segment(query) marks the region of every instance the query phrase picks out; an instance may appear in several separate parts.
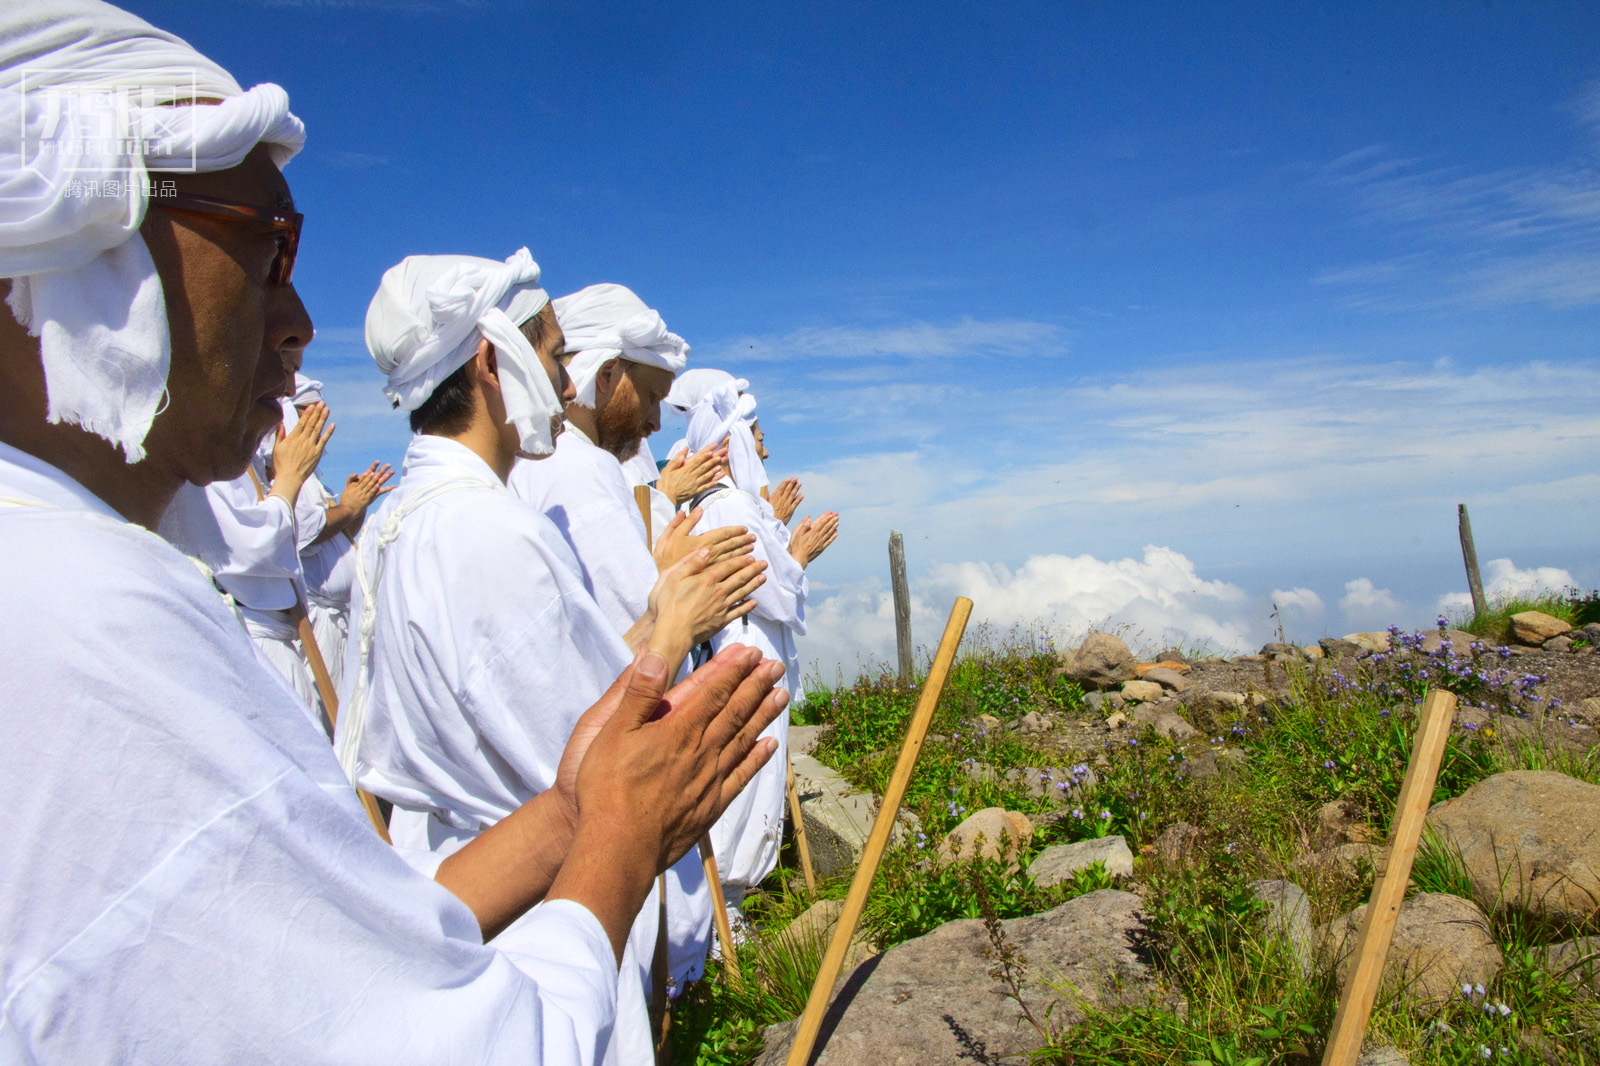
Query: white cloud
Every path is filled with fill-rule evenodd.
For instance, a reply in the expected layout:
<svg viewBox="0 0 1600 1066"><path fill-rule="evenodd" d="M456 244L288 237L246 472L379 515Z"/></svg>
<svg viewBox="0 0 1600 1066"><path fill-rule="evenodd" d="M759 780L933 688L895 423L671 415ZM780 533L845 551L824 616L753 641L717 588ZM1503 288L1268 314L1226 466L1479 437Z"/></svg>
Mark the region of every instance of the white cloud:
<svg viewBox="0 0 1600 1066"><path fill-rule="evenodd" d="M1345 595L1339 599L1339 606L1345 617L1346 623L1358 628L1375 625L1398 624L1401 620L1402 605L1389 589L1376 587L1370 578L1362 577L1345 582Z"/></svg>
<svg viewBox="0 0 1600 1066"><path fill-rule="evenodd" d="M1491 602L1556 593L1575 585L1572 574L1566 569L1551 567L1517 568L1511 558L1495 558L1482 567L1485 596ZM1472 605L1469 591L1447 593L1439 598L1438 606L1441 612L1470 611Z"/></svg>
<svg viewBox="0 0 1600 1066"><path fill-rule="evenodd" d="M1091 556L1035 555L1014 571L1002 565L973 561L937 565L913 584L913 634L925 658L943 630L945 613L958 595L974 600L973 626L985 624L1002 631L1021 625L1051 636L1060 645L1077 639L1092 628L1121 632L1135 649L1149 651L1174 643L1232 653L1253 645L1252 605L1243 590L1223 581L1201 579L1189 558L1168 548L1147 545L1141 557L1102 561ZM842 589L807 612L809 636L802 646L802 659L816 666L807 672L831 681L839 669L852 676L858 663L891 662L894 646L892 597L875 578Z"/></svg>
<svg viewBox="0 0 1600 1066"><path fill-rule="evenodd" d="M1298 587L1288 590L1274 589L1268 599L1276 609L1279 621L1286 631L1293 630L1302 631L1319 623L1325 613L1325 603L1313 589Z"/></svg>
<svg viewBox="0 0 1600 1066"><path fill-rule="evenodd" d="M822 358L844 359L905 358L947 358L987 355L1030 358L1064 355L1068 349L1060 328L1054 324L1019 320L979 321L966 317L954 323L942 324L914 321L890 326L870 327L844 326L809 327L774 336L743 336L713 347L709 365L725 360L754 361L807 361Z"/></svg>

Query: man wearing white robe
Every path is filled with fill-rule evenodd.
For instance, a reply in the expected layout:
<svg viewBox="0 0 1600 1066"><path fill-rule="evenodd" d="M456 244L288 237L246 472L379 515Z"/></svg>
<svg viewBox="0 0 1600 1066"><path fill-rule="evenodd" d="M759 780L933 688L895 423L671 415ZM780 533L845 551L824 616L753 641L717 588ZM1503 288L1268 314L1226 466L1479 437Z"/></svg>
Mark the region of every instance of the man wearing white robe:
<svg viewBox="0 0 1600 1066"><path fill-rule="evenodd" d="M624 286L606 283L552 301L568 355L564 360L575 396L566 407L566 424L550 457L517 460L507 483L513 493L542 512L558 530L578 562L584 584L619 635L626 632L647 614L648 598L659 577L658 562L665 567L697 545L685 526L653 554L627 469L642 453L643 438L660 427L659 405L687 360L688 344L667 329L660 315ZM674 991L700 976L710 942L712 904L702 865L686 861L667 873L668 970ZM669 504L653 517L653 533L661 534L672 521L674 510Z"/></svg>
<svg viewBox="0 0 1600 1066"><path fill-rule="evenodd" d="M712 652L732 643L761 648L763 654L785 664L784 685L795 700L803 696L796 639L805 634L806 567L836 536L838 516L830 511L814 523L808 516L792 535L759 492L768 483L751 430L757 401L747 392L748 382L720 371L701 369L689 392L687 447L695 451L727 442L731 474L691 503L702 512L697 530L730 524L745 526L756 536L754 555L769 564L766 583L755 592L756 609L711 637ZM779 755L729 807L711 835L726 898L734 907L776 867L781 844L786 795L788 717L786 712L767 731L780 745Z"/></svg>
<svg viewBox="0 0 1600 1066"><path fill-rule="evenodd" d="M565 378L557 359L565 343L531 257L524 248L503 262L468 256L411 256L386 272L369 308L365 335L391 400L410 413L413 435L392 502L380 528L367 530L358 549L352 620L361 635L349 645L337 744L343 764L360 787L396 805L395 838L448 854L555 784L559 760L580 714L625 669L636 648L650 646L676 665L698 638L750 609L745 597L760 582L760 564L733 557L690 575L680 566L661 576L643 611L621 632L590 594L574 552L548 517L507 490L505 481L519 455L549 455L563 409L553 386ZM619 1062L648 1061L653 1054L646 1000L659 903L652 893L636 921L623 965L615 1049ZM536 932L519 923L498 937L511 948ZM679 867L688 881L696 861L687 858Z"/></svg>
<svg viewBox="0 0 1600 1066"><path fill-rule="evenodd" d="M311 339L311 324L289 281L294 247L239 212L288 220L293 208L280 170L305 138L281 88L264 84L244 93L228 74L176 38L96 0L10 0L0 11L0 120L36 132L43 117L15 89L26 65L30 87L102 102L129 88L139 103L98 117L178 130L174 148L197 164L173 177L174 201L150 205L138 180L94 203L64 198L68 176L135 176L171 157L122 155L139 137L78 141L79 125L57 124L28 164L0 150L0 509L0 556L8 560L7 610L0 613L0 769L10 803L0 868L0 1061L41 1064L105 1062L594 1063L609 1044L621 944L655 871L686 850L772 749L751 739L784 703L764 693L775 678L753 653L717 662L662 698L667 664L646 654L592 712L568 751L558 786L446 861L412 855L434 882L376 838L325 740L202 571L153 532L181 483L235 479L278 419L286 365ZM493 951L480 941L543 898L527 954Z"/></svg>

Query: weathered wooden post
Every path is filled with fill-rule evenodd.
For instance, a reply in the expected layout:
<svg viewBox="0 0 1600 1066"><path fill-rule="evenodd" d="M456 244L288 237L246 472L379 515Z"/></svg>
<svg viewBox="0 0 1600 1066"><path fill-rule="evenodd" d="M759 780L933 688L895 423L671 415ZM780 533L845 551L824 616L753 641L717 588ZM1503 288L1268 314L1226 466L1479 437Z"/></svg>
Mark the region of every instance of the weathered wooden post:
<svg viewBox="0 0 1600 1066"><path fill-rule="evenodd" d="M1467 509L1463 503L1458 506L1459 524L1459 532L1474 612L1474 617L1483 617L1488 611Z"/></svg>
<svg viewBox="0 0 1600 1066"><path fill-rule="evenodd" d="M909 596L902 534L898 531L891 531L889 545L892 590L894 599L899 681L908 685L913 679L913 659Z"/></svg>

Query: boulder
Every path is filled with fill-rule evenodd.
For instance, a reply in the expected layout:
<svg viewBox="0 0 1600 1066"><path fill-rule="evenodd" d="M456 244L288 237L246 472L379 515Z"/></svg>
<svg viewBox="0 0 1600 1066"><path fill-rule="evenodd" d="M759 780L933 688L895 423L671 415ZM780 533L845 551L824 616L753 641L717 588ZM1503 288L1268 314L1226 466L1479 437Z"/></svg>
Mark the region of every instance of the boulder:
<svg viewBox="0 0 1600 1066"><path fill-rule="evenodd" d="M1266 927L1271 934L1282 937L1289 945L1301 974L1309 974L1313 958L1314 933L1311 921L1309 900L1303 889L1292 881L1282 880L1268 880L1253 882L1251 887L1255 897L1267 905Z"/></svg>
<svg viewBox="0 0 1600 1066"><path fill-rule="evenodd" d="M1409 1058L1396 1048L1390 1045L1383 1045L1362 1052L1356 1061L1356 1066L1411 1066Z"/></svg>
<svg viewBox="0 0 1600 1066"><path fill-rule="evenodd" d="M1176 663L1187 666L1191 664L1191 658L1176 647L1170 647L1157 653L1155 658L1158 663L1167 664Z"/></svg>
<svg viewBox="0 0 1600 1066"><path fill-rule="evenodd" d="M853 868L857 863L876 816L878 801L872 794L859 793L838 773L808 755L792 755L791 760L814 869L819 876L830 876ZM896 837L904 831L897 826Z"/></svg>
<svg viewBox="0 0 1600 1066"><path fill-rule="evenodd" d="M1577 939L1550 945L1545 948L1545 969L1576 986L1585 987L1600 995L1600 937L1582 937Z"/></svg>
<svg viewBox="0 0 1600 1066"><path fill-rule="evenodd" d="M1189 722L1179 715L1171 713L1159 714L1153 726L1157 734L1178 741L1185 740L1200 735L1198 731Z"/></svg>
<svg viewBox="0 0 1600 1066"><path fill-rule="evenodd" d="M835 987L834 998L824 1019L813 1060L818 1066L959 1066L975 1061L1009 1061L1027 1056L1043 1043L1002 983L988 975L994 964L989 936L981 919L950 922L922 937L902 943L851 971ZM1059 1027L1081 1022L1085 1004L1108 1010L1119 1004L1148 1003L1156 997L1154 974L1135 950L1134 941L1143 929L1140 899L1131 893L1104 889L1073 900L1041 914L1000 922L1006 940L1026 958L1023 993L1032 1011ZM783 1066L797 1021L768 1027L757 1066Z"/></svg>
<svg viewBox="0 0 1600 1066"><path fill-rule="evenodd" d="M1483 780L1456 798L1437 805L1428 815L1428 824L1459 849L1480 900L1490 906L1504 900L1536 913L1577 922L1593 917L1600 906L1600 787L1553 771L1510 771Z"/></svg>
<svg viewBox="0 0 1600 1066"><path fill-rule="evenodd" d="M1115 835L1063 845L1055 845L1044 849L1030 864L1028 874L1039 887L1049 887L1069 881L1074 873L1098 861L1104 863L1109 874L1132 877L1133 856L1123 836Z"/></svg>
<svg viewBox="0 0 1600 1066"><path fill-rule="evenodd" d="M1593 725L1600 726L1600 697L1586 697L1567 707L1570 711L1585 719Z"/></svg>
<svg viewBox="0 0 1600 1066"><path fill-rule="evenodd" d="M799 915L772 939L785 944L791 951L814 952L819 960L832 938L833 931L844 908L844 900L820 900ZM844 966L853 967L874 954L868 936L858 927L846 951Z"/></svg>
<svg viewBox="0 0 1600 1066"><path fill-rule="evenodd" d="M1173 660L1165 660L1157 662L1136 664L1136 679L1144 679L1150 671L1160 669L1167 670L1182 675L1186 675L1192 671L1192 666L1186 663Z"/></svg>
<svg viewBox="0 0 1600 1066"><path fill-rule="evenodd" d="M1178 822L1163 830L1155 839L1155 850L1162 863L1169 867L1177 868L1189 865L1197 856L1201 834L1200 828L1186 822Z"/></svg>
<svg viewBox="0 0 1600 1066"><path fill-rule="evenodd" d="M1428 655L1438 651L1447 641L1450 645L1450 653L1459 657L1472 657L1471 645L1481 639L1472 634L1456 629L1447 629L1442 631L1435 629L1424 634L1420 644L1420 650Z"/></svg>
<svg viewBox="0 0 1600 1066"><path fill-rule="evenodd" d="M1573 645L1573 641L1571 637L1563 634L1551 638L1542 645L1543 650L1548 651L1564 652L1572 650Z"/></svg>
<svg viewBox="0 0 1600 1066"><path fill-rule="evenodd" d="M1143 681L1156 683L1166 690L1177 693L1182 693L1190 687L1190 682L1180 673L1164 666L1158 666L1146 672L1143 677Z"/></svg>
<svg viewBox="0 0 1600 1066"><path fill-rule="evenodd" d="M1018 731L1031 734L1047 732L1051 724L1048 717L1037 711L1030 711L1016 720L1015 727Z"/></svg>
<svg viewBox="0 0 1600 1066"><path fill-rule="evenodd" d="M1569 635L1575 639L1581 639L1591 646L1600 645L1600 622L1590 622L1574 630Z"/></svg>
<svg viewBox="0 0 1600 1066"><path fill-rule="evenodd" d="M1066 657L1062 670L1062 677L1088 687L1103 689L1112 688L1135 677L1135 659L1127 645L1117 637L1104 633L1094 632L1089 634L1081 645Z"/></svg>
<svg viewBox="0 0 1600 1066"><path fill-rule="evenodd" d="M1151 702L1161 698L1163 691L1162 686L1157 682L1145 680L1132 680L1124 682L1121 690L1123 697L1131 702Z"/></svg>
<svg viewBox="0 0 1600 1066"><path fill-rule="evenodd" d="M1459 996L1462 984L1489 984L1503 967L1503 956L1491 933L1488 920L1475 903L1444 893L1418 893L1402 903L1384 966L1384 987L1391 995L1403 989L1406 999L1425 1014ZM1337 977L1341 990L1348 977L1366 904L1329 925L1324 943L1337 965Z"/></svg>
<svg viewBox="0 0 1600 1066"><path fill-rule="evenodd" d="M1013 767L1005 771L1001 778L1009 783L1021 786L1030 797L1054 804L1064 803L1098 783L1099 776L1086 765L1080 764L1076 767Z"/></svg>
<svg viewBox="0 0 1600 1066"><path fill-rule="evenodd" d="M1348 634L1342 639L1346 642L1356 645L1360 652L1366 654L1376 654L1388 652L1390 645L1390 634L1386 631L1374 632Z"/></svg>
<svg viewBox="0 0 1600 1066"><path fill-rule="evenodd" d="M1002 725L1001 719L993 715L985 713L978 715L974 721L981 733L992 733L1000 729Z"/></svg>
<svg viewBox="0 0 1600 1066"><path fill-rule="evenodd" d="M1325 658L1324 650L1318 645L1307 645L1300 649L1302 656L1308 660L1316 661Z"/></svg>
<svg viewBox="0 0 1600 1066"><path fill-rule="evenodd" d="M1291 658L1300 658L1303 650L1298 646L1291 643L1281 642L1269 642L1263 646L1259 654L1266 658L1276 658L1280 656L1285 656Z"/></svg>
<svg viewBox="0 0 1600 1066"><path fill-rule="evenodd" d="M1554 637L1568 632L1573 628L1570 624L1560 619L1545 613L1536 611L1526 611L1511 615L1511 635L1514 640L1526 646L1537 646Z"/></svg>
<svg viewBox="0 0 1600 1066"><path fill-rule="evenodd" d="M813 753L817 746L823 731L832 727L826 726L803 726L791 725L788 730L787 742L790 755L809 755Z"/></svg>
<svg viewBox="0 0 1600 1066"><path fill-rule="evenodd" d="M1184 704L1188 711L1188 719L1208 736L1225 735L1235 722L1246 720L1254 716L1246 708L1245 697L1239 693L1218 691L1205 691L1186 693Z"/></svg>
<svg viewBox="0 0 1600 1066"><path fill-rule="evenodd" d="M1354 802L1348 799L1338 799L1323 805L1316 813L1313 846L1320 851L1345 844L1364 844L1372 842L1372 834L1369 829L1364 814Z"/></svg>
<svg viewBox="0 0 1600 1066"><path fill-rule="evenodd" d="M1362 649L1360 645L1352 641L1344 639L1331 637L1324 637L1318 643L1326 657L1332 659L1342 657L1356 657L1361 653Z"/></svg>
<svg viewBox="0 0 1600 1066"><path fill-rule="evenodd" d="M1327 850L1306 855L1295 861L1296 868L1303 871L1350 882L1365 881L1369 875L1381 873L1385 857L1385 849L1379 845L1362 843L1347 843L1332 847Z"/></svg>
<svg viewBox="0 0 1600 1066"><path fill-rule="evenodd" d="M1012 863L1032 839L1033 825L1026 815L991 806L973 813L947 834L938 849L938 858L944 862L964 861L976 857Z"/></svg>
<svg viewBox="0 0 1600 1066"><path fill-rule="evenodd" d="M1122 710L1117 710L1107 716L1105 723L1108 728L1115 729L1122 727L1127 721L1127 716Z"/></svg>

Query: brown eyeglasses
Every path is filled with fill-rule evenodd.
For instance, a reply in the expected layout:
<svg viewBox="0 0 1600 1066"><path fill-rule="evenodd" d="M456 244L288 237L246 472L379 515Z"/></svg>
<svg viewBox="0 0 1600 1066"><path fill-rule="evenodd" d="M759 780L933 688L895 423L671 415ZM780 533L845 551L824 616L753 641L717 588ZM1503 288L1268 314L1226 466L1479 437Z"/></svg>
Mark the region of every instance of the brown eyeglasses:
<svg viewBox="0 0 1600 1066"><path fill-rule="evenodd" d="M277 254L269 269L268 281L276 285L287 285L291 279L303 221L302 213L193 194L170 194L151 198L150 203L177 212L265 226L273 230L277 246Z"/></svg>

